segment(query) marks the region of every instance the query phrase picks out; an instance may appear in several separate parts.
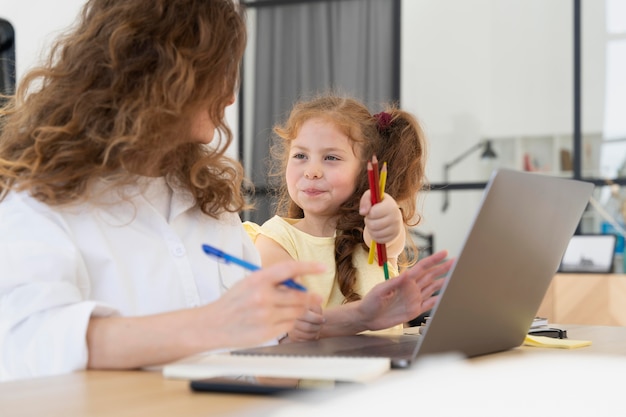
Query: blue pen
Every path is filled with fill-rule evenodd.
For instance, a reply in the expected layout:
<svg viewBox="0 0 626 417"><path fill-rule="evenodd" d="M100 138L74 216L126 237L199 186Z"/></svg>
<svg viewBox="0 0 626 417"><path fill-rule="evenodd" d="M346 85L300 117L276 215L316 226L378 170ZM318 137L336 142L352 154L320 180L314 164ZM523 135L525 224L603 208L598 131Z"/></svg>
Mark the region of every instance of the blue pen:
<svg viewBox="0 0 626 417"><path fill-rule="evenodd" d="M256 271L262 268L258 266L253 264L228 254L218 249L206 244L203 244L202 247L205 253L216 258L221 261L225 263L231 263L236 264L250 271ZM282 282L282 284L290 288L295 289L301 291L307 291L305 287L297 283L291 279L288 279Z"/></svg>

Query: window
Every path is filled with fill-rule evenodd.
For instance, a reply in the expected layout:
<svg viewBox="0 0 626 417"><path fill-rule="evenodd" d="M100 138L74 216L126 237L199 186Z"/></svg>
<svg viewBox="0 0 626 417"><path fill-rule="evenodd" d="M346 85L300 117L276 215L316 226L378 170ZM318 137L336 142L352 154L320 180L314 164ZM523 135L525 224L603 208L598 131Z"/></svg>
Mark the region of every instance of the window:
<svg viewBox="0 0 626 417"><path fill-rule="evenodd" d="M626 116L626 84L625 80L626 68L626 0L606 0L606 32L605 85L604 89L605 95L605 102L603 138L602 149L600 155L600 178L626 178Z"/></svg>

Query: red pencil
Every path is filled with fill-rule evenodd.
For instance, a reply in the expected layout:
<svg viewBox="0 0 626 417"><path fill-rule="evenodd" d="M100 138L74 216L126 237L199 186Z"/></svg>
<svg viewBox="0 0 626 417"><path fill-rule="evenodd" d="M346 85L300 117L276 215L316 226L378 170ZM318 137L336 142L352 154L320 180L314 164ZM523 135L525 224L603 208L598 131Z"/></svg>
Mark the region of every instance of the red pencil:
<svg viewBox="0 0 626 417"><path fill-rule="evenodd" d="M375 190L376 188L375 183L374 172L372 162L368 161L367 165L368 175L368 179L370 190L370 196L371 204L373 205L377 203L377 196Z"/></svg>
<svg viewBox="0 0 626 417"><path fill-rule="evenodd" d="M373 173L373 185L374 186L370 185L370 191L372 191L373 197L376 203L380 202L380 191L379 193L380 187L376 184L379 184L379 174L378 161L376 155L373 155L371 164Z"/></svg>

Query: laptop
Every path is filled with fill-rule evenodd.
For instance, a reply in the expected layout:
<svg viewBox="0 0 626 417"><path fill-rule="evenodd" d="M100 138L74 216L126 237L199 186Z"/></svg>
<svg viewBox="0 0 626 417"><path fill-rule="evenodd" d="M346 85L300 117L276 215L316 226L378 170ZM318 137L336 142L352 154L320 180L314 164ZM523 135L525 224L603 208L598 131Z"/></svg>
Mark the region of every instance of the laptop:
<svg viewBox="0 0 626 417"><path fill-rule="evenodd" d="M552 279L559 267L562 257L587 205L594 186L590 183L532 173L503 169L492 172L478 210L460 253L448 274L437 303L432 310L428 321L420 335L360 335L332 337L317 340L238 350L230 353L242 355L372 357L389 357L392 368L405 368L426 355L455 352L470 357L507 350L522 345Z"/></svg>

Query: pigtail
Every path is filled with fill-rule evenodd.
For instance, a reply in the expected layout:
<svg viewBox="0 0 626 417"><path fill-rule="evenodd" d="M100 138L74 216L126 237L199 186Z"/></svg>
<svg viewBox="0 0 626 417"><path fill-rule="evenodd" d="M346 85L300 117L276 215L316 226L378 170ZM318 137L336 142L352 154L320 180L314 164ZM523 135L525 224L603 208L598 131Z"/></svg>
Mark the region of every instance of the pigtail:
<svg viewBox="0 0 626 417"><path fill-rule="evenodd" d="M408 237L408 227L417 225L422 218L417 211L417 199L420 191L426 188L427 182L425 178L426 149L427 143L424 133L418 121L413 115L394 106L390 106L381 114L374 116L381 139L378 149L376 153L379 160L387 162L388 166L388 172L385 192L393 197L400 207ZM402 255L398 263L402 266L410 265L407 259L417 259L417 248L411 239L407 238L407 253Z"/></svg>
<svg viewBox="0 0 626 417"><path fill-rule="evenodd" d="M346 212L346 216L341 216L341 220L337 228L337 234L335 240L335 252L336 276L338 283L340 289L345 298L345 303L361 300L361 295L354 291L357 275L357 271L352 262L353 254L363 245L363 221L358 219Z"/></svg>

